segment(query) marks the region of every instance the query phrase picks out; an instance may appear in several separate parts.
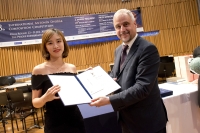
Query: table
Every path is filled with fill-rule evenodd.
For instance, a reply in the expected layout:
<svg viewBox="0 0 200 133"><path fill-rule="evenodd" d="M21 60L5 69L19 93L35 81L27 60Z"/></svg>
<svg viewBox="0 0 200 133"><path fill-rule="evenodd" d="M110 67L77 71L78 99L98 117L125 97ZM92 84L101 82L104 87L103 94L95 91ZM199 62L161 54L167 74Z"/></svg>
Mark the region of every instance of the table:
<svg viewBox="0 0 200 133"><path fill-rule="evenodd" d="M121 132L121 128L120 126L117 122L117 113L115 112L114 111L111 105L108 105L100 107L92 107L88 105L90 104L83 104L78 106L84 119L85 126L86 128L86 132L89 133L123 133Z"/></svg>
<svg viewBox="0 0 200 133"><path fill-rule="evenodd" d="M167 132L168 133L200 133L200 109L198 105L197 98L197 84L178 84L164 83L159 85L159 87L164 89L173 90L173 95L166 97L163 98L164 103L166 107L168 115ZM121 133L120 125L117 123L117 119L116 112L113 112L113 109L111 105L106 105L108 106L98 108L94 107L90 107L87 103L82 105L78 105L79 108L82 114L83 115L87 133L110 133L112 132L117 133Z"/></svg>
<svg viewBox="0 0 200 133"><path fill-rule="evenodd" d="M162 88L170 90L173 90L173 94L174 95L163 98L164 103L167 110L169 120L167 124L167 133L200 133L200 109L198 105L197 95L197 84L184 84L186 83L175 85L176 84L164 83L164 84L160 84L159 87Z"/></svg>
<svg viewBox="0 0 200 133"><path fill-rule="evenodd" d="M12 89L18 87L26 86L30 86L32 84L29 82L26 82L22 83L15 83L12 85L5 86L2 88L8 89Z"/></svg>
<svg viewBox="0 0 200 133"><path fill-rule="evenodd" d="M31 83L31 80L26 80L28 81L24 81L27 83Z"/></svg>

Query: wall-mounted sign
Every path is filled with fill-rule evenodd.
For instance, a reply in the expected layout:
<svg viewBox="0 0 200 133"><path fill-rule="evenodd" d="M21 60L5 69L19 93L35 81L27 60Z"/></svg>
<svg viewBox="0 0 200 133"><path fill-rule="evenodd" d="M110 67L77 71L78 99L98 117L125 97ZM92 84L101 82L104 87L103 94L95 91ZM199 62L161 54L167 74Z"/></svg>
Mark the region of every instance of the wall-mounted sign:
<svg viewBox="0 0 200 133"><path fill-rule="evenodd" d="M4 22L0 22L0 47L16 46L20 45L24 45L37 44L41 43L41 38L43 31L49 28L55 28L59 29L63 32L68 43L70 45L84 44L93 42L95 39L95 42L100 42L105 41L111 39L104 39L108 37L109 37L117 39L115 30L113 26L113 17L114 13L106 13L102 14L94 14L90 15L74 16L69 17L51 18L46 19L26 20L18 21ZM132 10L133 14L135 15L138 28L137 29L138 33L143 31L141 16L140 11L136 10Z"/></svg>

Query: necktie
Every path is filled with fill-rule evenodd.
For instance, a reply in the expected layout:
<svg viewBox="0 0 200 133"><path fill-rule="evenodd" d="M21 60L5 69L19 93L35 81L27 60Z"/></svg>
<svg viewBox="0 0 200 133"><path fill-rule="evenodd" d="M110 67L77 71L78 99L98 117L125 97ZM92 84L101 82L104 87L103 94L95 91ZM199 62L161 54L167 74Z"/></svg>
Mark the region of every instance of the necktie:
<svg viewBox="0 0 200 133"><path fill-rule="evenodd" d="M121 56L120 67L120 71L122 67L124 62L127 55L127 52L126 52L128 48L128 45L123 45L123 48Z"/></svg>

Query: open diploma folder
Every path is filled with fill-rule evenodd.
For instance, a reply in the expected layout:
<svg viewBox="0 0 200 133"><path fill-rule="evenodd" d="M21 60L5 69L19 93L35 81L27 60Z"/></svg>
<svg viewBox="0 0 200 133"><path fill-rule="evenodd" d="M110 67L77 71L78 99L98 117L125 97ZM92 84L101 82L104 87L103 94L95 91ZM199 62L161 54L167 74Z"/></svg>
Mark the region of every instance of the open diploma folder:
<svg viewBox="0 0 200 133"><path fill-rule="evenodd" d="M91 70L86 71L80 74L74 76L62 75L48 75L48 76L51 81L53 85L58 85L62 88L61 89L58 93L65 106L78 104L89 103L91 102L91 99L101 96L105 96L120 88L120 87L100 66L96 66L98 67L95 67Z"/></svg>

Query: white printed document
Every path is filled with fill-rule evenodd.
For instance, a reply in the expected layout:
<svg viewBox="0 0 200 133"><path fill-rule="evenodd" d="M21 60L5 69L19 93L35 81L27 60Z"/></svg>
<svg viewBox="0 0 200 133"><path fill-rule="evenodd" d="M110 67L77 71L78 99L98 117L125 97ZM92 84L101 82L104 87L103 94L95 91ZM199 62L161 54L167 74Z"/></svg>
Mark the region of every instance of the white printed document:
<svg viewBox="0 0 200 133"><path fill-rule="evenodd" d="M96 66L98 67L95 67L91 70L86 71L80 74L74 76L64 75L48 75L48 76L51 81L53 85L59 85L61 88L60 92L58 92L59 95L65 106L78 104L89 103L91 102L91 99L101 96L105 96L119 89L120 87L117 83L117 82L112 79L100 66Z"/></svg>

